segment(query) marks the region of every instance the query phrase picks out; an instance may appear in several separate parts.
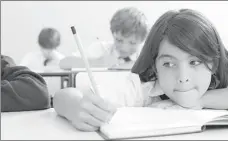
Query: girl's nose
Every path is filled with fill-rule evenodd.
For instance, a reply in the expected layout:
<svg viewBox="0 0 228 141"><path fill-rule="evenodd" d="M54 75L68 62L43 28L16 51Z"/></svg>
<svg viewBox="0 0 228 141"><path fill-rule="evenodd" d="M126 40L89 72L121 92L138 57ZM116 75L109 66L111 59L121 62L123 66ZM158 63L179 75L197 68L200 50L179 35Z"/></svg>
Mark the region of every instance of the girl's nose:
<svg viewBox="0 0 228 141"><path fill-rule="evenodd" d="M183 83L181 84L186 83L190 81L190 69L192 69L187 66L189 65L186 65L182 64L181 66L180 64L178 75L178 81L177 79L178 83Z"/></svg>
<svg viewBox="0 0 228 141"><path fill-rule="evenodd" d="M179 83L185 83L189 81L189 79L185 78L187 79L179 79Z"/></svg>

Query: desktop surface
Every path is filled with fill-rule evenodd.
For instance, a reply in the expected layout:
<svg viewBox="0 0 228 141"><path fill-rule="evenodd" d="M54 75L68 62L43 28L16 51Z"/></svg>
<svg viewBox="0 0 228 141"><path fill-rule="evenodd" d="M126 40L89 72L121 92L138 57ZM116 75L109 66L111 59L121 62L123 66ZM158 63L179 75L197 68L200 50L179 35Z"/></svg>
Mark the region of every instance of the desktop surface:
<svg viewBox="0 0 228 141"><path fill-rule="evenodd" d="M54 109L52 107L51 109L35 111L19 112L11 112L1 113L1 139L4 140L47 140L102 140L104 139L97 133L95 132L83 132L79 131L72 126L67 120L57 115ZM185 139L188 140L228 140L228 128L217 128L215 129L211 129L198 133L187 134L167 136L158 137L154 137L140 138L140 140L148 139L155 140L166 140L170 139L181 140Z"/></svg>

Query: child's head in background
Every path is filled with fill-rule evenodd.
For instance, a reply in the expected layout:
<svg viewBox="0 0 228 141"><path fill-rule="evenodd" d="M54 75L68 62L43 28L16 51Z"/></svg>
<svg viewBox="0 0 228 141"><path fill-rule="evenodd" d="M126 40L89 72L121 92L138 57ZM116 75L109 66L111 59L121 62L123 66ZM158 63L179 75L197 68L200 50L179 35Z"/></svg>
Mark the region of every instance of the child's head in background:
<svg viewBox="0 0 228 141"><path fill-rule="evenodd" d="M194 106L195 102L199 100L206 91L212 89L226 88L228 85L228 53L223 44L215 28L210 21L196 11L187 9L183 9L179 11L168 11L159 18L153 26L147 38L141 53L132 69L132 72L139 74L141 80L145 82L153 80L157 80L164 93L172 100L183 107L189 107Z"/></svg>
<svg viewBox="0 0 228 141"><path fill-rule="evenodd" d="M45 58L49 59L50 55L50 54L52 51L57 49L57 48L60 44L61 39L60 34L56 29L52 28L43 28L39 34L38 39L38 44L40 45L41 49L42 52Z"/></svg>
<svg viewBox="0 0 228 141"><path fill-rule="evenodd" d="M147 20L144 14L136 8L132 7L128 7L119 10L114 14L110 22L110 29L112 33L114 40L115 45L117 50L122 58L128 57L136 52L141 43L144 41L147 35L148 31L148 27Z"/></svg>

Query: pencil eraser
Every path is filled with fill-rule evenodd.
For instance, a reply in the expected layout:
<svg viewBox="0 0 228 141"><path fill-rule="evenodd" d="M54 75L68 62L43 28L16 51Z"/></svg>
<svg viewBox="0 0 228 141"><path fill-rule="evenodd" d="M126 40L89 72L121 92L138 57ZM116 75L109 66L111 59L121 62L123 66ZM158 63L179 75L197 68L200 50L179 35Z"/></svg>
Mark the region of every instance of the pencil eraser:
<svg viewBox="0 0 228 141"><path fill-rule="evenodd" d="M76 34L76 30L74 26L71 26L72 33L75 34Z"/></svg>

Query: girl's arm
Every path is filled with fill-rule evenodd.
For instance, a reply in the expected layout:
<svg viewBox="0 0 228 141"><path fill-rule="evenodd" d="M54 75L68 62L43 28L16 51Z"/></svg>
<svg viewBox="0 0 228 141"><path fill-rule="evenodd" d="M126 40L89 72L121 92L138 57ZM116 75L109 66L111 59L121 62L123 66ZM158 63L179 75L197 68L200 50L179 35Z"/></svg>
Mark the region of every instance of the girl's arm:
<svg viewBox="0 0 228 141"><path fill-rule="evenodd" d="M210 90L206 92L206 93L202 98L202 105L204 108L217 109L228 109L228 86L227 88L219 89Z"/></svg>

